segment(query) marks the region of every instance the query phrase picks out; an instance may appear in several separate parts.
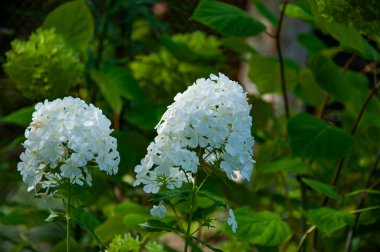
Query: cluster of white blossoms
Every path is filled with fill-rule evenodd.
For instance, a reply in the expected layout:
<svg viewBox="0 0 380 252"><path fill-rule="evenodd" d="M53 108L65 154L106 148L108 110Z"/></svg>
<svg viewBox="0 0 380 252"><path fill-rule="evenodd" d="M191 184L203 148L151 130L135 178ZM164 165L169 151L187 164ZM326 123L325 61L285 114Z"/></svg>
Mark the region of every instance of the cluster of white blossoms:
<svg viewBox="0 0 380 252"><path fill-rule="evenodd" d="M88 169L89 166L97 166L101 171L105 171L108 174L116 174L118 170L118 166L120 158L117 148L117 140L111 136L110 122L102 113L102 111L91 104L87 105L84 101L78 98L66 97L63 99L57 99L53 101L46 100L42 103L38 103L35 107L36 111L32 114L32 122L25 132L26 141L23 144L25 151L20 155L21 160L18 164L18 170L21 174L24 182L28 185L28 191L35 189L38 185L44 188L57 187L59 183L65 179L69 179L70 183L82 185L86 183L91 186L91 175Z"/></svg>
<svg viewBox="0 0 380 252"><path fill-rule="evenodd" d="M156 193L162 188L172 189L181 187L183 182L192 182L192 175L196 173L201 162L207 163L207 165L220 167L230 179L236 178L239 173L245 180L250 180L254 163L253 156L253 150L254 140L251 134L252 118L250 114L251 106L247 101L246 95L241 86L224 75L219 73L219 76L212 75L207 79L199 79L184 92L176 95L174 99L174 103L170 105L156 127L158 135L149 146L147 155L135 169L136 177L135 186L143 184L145 193Z"/></svg>

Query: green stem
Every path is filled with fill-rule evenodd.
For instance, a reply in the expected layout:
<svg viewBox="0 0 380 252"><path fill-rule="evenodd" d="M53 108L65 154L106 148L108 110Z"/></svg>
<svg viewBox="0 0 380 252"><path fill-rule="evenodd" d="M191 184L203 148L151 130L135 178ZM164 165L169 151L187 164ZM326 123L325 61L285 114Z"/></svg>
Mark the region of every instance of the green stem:
<svg viewBox="0 0 380 252"><path fill-rule="evenodd" d="M67 204L65 208L66 216L66 251L69 252L70 252L70 203L71 205L70 198L70 193L71 195L70 188L70 182L69 180L68 187L68 196L67 194L68 199Z"/></svg>
<svg viewBox="0 0 380 252"><path fill-rule="evenodd" d="M184 252L187 252L189 244L191 237L190 233L191 227L191 225L193 213L194 204L196 192L196 174L194 177L192 192L191 201L190 212L188 218L188 224L186 233L185 242Z"/></svg>

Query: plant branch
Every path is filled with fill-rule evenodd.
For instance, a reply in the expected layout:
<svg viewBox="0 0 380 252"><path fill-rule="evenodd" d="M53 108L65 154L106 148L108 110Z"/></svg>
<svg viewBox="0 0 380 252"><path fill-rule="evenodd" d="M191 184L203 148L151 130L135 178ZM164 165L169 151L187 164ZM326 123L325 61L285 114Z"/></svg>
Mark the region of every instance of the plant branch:
<svg viewBox="0 0 380 252"><path fill-rule="evenodd" d="M351 250L353 237L354 237L356 227L358 224L361 213L362 212L357 212L355 215L355 220L354 224L350 229L347 235L346 243L345 248L345 252L350 252ZM364 186L364 190L365 190L369 189L370 183L370 181L374 174L380 161L380 150L377 154L375 161L372 166ZM360 198L358 203L356 207L356 209L360 209L363 207L365 198L367 194L368 193L363 192L360 194Z"/></svg>
<svg viewBox="0 0 380 252"><path fill-rule="evenodd" d="M285 114L287 119L289 119L289 107L287 95L286 85L284 61L283 58L281 44L281 33L286 7L289 2L289 0L285 0L281 9L280 14L279 22L277 28L277 30L274 36L274 37L276 44L277 52L279 61L280 75L281 86L283 95L285 110Z"/></svg>
<svg viewBox="0 0 380 252"><path fill-rule="evenodd" d="M302 215L301 216L301 229L304 234L307 232L306 227L306 221L304 213L307 204L306 199L306 191L307 189L303 181L302 180L302 176L297 175L297 181L299 182L301 189L301 207L303 211ZM301 242L300 240L298 251L303 252L305 252L304 240L305 240L307 235L305 235L301 238ZM310 233L312 231L311 229Z"/></svg>

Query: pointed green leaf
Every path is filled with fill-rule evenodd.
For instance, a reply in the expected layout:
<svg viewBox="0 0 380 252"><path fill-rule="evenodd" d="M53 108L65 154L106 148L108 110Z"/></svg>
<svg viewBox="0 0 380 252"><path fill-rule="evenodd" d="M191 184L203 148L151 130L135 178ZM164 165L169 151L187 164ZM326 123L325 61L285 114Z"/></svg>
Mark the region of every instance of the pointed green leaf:
<svg viewBox="0 0 380 252"><path fill-rule="evenodd" d="M336 159L346 154L353 145L354 143L352 136L342 129L337 128L322 120L314 117L305 113L301 113L289 119L288 126L288 133L290 138L290 142L293 155L317 160L330 159Z"/></svg>
<svg viewBox="0 0 380 252"><path fill-rule="evenodd" d="M312 33L302 33L297 36L297 42L302 46L311 54L316 54L327 48L327 47L317 36Z"/></svg>
<svg viewBox="0 0 380 252"><path fill-rule="evenodd" d="M354 224L354 216L350 213L329 208L322 208L318 209L308 210L307 216L310 222L327 235L329 236L338 230L346 226L346 225L351 226Z"/></svg>
<svg viewBox="0 0 380 252"><path fill-rule="evenodd" d="M236 236L245 241L247 241L253 244L256 244L268 246L274 246L279 244L290 236L291 232L289 227L287 223L282 220L279 216L273 213L269 212L254 212L247 207L242 208L234 210L235 215L238 225Z"/></svg>
<svg viewBox="0 0 380 252"><path fill-rule="evenodd" d="M25 107L13 112L2 118L0 118L0 121L8 123L12 123L23 127L28 127L32 120L32 115L35 110L34 106L29 106L31 107Z"/></svg>
<svg viewBox="0 0 380 252"><path fill-rule="evenodd" d="M191 18L213 29L221 34L225 36L253 36L258 34L262 32L266 29L264 25L252 17L246 12L232 5L217 1L213 0L202 0L198 5L195 11Z"/></svg>
<svg viewBox="0 0 380 252"><path fill-rule="evenodd" d="M297 5L291 4L287 4L285 11L285 14L289 17L296 18L305 21L309 22L313 22L314 20L314 19L311 13L309 13L299 6Z"/></svg>
<svg viewBox="0 0 380 252"><path fill-rule="evenodd" d="M312 188L316 191L324 195L333 199L337 200L341 199L341 197L336 191L334 187L328 184L323 183L315 180L304 178L303 177L303 182Z"/></svg>
<svg viewBox="0 0 380 252"><path fill-rule="evenodd" d="M47 16L43 24L43 28L54 28L56 32L62 35L66 40L82 50L85 51L94 34L94 23L93 18L91 12L88 7L84 0L78 0L65 3L59 6L51 12Z"/></svg>

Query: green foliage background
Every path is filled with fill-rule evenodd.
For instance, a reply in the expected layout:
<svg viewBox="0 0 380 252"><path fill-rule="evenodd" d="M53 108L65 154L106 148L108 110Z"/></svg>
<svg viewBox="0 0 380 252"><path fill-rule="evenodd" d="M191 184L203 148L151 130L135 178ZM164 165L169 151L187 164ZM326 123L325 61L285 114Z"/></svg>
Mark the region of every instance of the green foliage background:
<svg viewBox="0 0 380 252"><path fill-rule="evenodd" d="M93 1L75 0L46 3L29 1L28 12L20 6L2 4L9 18L1 28L1 61L3 68L0 81L0 251L60 251L65 248L65 229L61 202L53 198L34 198L26 189L16 168L24 137L23 132L30 122L34 104L38 101L69 95L79 97L101 108L113 124L121 158L118 176L106 177L94 171L94 187L73 189L76 195L72 227L72 251L96 251L107 248L111 251L180 251L184 239L164 231L181 224L173 220L147 222L151 200L141 189L133 187L134 168L145 154L148 145L155 135L154 127L177 92L182 92L197 79L220 71L237 80L240 62L249 65L248 78L257 85L258 93L249 94L254 121L252 131L255 137L255 167L252 181L248 183L234 183L222 177L211 178L205 186L209 196L197 198L195 216L199 219L206 215L225 218L217 208L225 202L233 208L239 227L235 235L222 225L206 221L198 237L207 243L194 240L190 245L193 251L211 250L238 251L375 251L379 248L380 200L380 170L378 166L380 155L380 101L378 92L379 34L380 21L379 2L374 0L363 1L301 0L283 1L274 12L267 8L264 1L254 0L249 2L258 13L259 18L252 17L244 8L248 1L218 1L214 0L184 1L180 7L176 1L138 0L121 0ZM300 34L292 43L300 45L307 53L307 62L298 65L293 59L284 58L279 48L283 48L281 37L285 29L298 29L285 24L290 19L297 19L311 27L309 32ZM266 36L276 45L276 55L264 55L247 43L245 39ZM160 200L177 200L182 215L186 217L188 206L178 199L187 197L187 187L174 195L160 195ZM289 99L291 106L281 103L281 107L263 98L263 94L277 94L282 100Z"/></svg>

